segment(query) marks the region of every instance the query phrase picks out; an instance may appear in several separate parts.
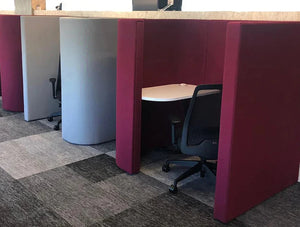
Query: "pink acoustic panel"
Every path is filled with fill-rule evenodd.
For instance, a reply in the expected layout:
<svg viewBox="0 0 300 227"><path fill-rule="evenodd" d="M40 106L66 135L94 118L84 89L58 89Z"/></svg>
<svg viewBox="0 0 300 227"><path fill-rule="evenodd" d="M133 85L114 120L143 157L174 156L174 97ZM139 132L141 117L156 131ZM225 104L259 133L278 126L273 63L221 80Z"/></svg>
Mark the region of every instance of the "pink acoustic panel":
<svg viewBox="0 0 300 227"><path fill-rule="evenodd" d="M11 111L23 111L23 94L22 71L21 39L20 16L8 15L0 15L0 61L1 83L2 95L3 109Z"/></svg>
<svg viewBox="0 0 300 227"><path fill-rule="evenodd" d="M225 52L226 34L227 25L228 21L207 21L207 43L206 58L205 73L204 84L221 84L223 80L223 72Z"/></svg>
<svg viewBox="0 0 300 227"><path fill-rule="evenodd" d="M174 83L183 83L198 84L204 81L205 67L207 38L207 22L198 20L145 20L144 49L144 60L143 87L153 86Z"/></svg>
<svg viewBox="0 0 300 227"><path fill-rule="evenodd" d="M227 222L276 193L297 182L299 164L300 136L300 105L298 105L300 96L300 66L299 62L300 50L300 23L232 23L228 24L223 86L222 110L218 166L215 201L215 217L223 222Z"/></svg>
<svg viewBox="0 0 300 227"><path fill-rule="evenodd" d="M120 20L118 25L118 44L117 67L117 76L116 125L116 161L118 166L131 174L139 171L140 165L140 152L141 130L140 126L141 122L141 91L142 87L143 61L143 47L144 25L143 20Z"/></svg>

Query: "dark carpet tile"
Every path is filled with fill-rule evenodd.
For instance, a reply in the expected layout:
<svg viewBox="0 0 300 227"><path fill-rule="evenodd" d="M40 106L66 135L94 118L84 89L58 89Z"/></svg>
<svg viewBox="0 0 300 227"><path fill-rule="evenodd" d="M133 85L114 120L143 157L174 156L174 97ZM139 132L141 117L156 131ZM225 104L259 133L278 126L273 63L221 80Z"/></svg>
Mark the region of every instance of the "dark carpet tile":
<svg viewBox="0 0 300 227"><path fill-rule="evenodd" d="M104 226L123 227L128 226L133 227L168 226L172 227L177 226L189 227L190 226L207 226L211 227L216 226L225 226L225 225L213 219L213 209L198 201L184 194L179 192L176 196L169 193L165 193L144 203L129 209L115 216L106 219L92 226ZM235 220L227 225L241 227L245 226L242 222Z"/></svg>
<svg viewBox="0 0 300 227"><path fill-rule="evenodd" d="M0 117L0 142L16 139L23 137L37 134L45 132L51 131L52 129L38 121L28 122L24 121L24 117L23 114L16 114L11 116L5 117Z"/></svg>
<svg viewBox="0 0 300 227"><path fill-rule="evenodd" d="M258 227L264 226L265 227L280 227L284 226L293 227L300 227L300 183L296 183L296 184L288 188L263 202L239 217L237 219L249 225L249 226Z"/></svg>
<svg viewBox="0 0 300 227"><path fill-rule="evenodd" d="M117 176L109 178L94 185L97 185L107 192L107 194L113 194L117 197L121 197L131 207L137 204L143 203L168 191L168 186L151 177L148 176L140 172L139 174L130 175L126 173L117 175Z"/></svg>
<svg viewBox="0 0 300 227"><path fill-rule="evenodd" d="M0 169L0 227L13 226L18 226L22 227L31 226L70 226L65 220L56 213L43 205L43 203L39 200L17 181L8 175L4 170Z"/></svg>
<svg viewBox="0 0 300 227"><path fill-rule="evenodd" d="M124 173L124 171L117 167L115 159L107 155L103 154L104 155L100 155L80 161L67 165L70 168L74 171L87 179L92 182L98 182L104 180L122 173Z"/></svg>
<svg viewBox="0 0 300 227"><path fill-rule="evenodd" d="M105 153L116 150L116 141L114 140L112 141L111 141L95 145L90 146Z"/></svg>
<svg viewBox="0 0 300 227"><path fill-rule="evenodd" d="M112 216L125 210L131 208L119 193L110 192L105 190L97 183L92 183L87 179L75 172L70 168L65 166L54 169L28 177L21 179L20 182L40 200L66 220L73 226L77 226L79 227L93 224L103 220L108 217Z"/></svg>

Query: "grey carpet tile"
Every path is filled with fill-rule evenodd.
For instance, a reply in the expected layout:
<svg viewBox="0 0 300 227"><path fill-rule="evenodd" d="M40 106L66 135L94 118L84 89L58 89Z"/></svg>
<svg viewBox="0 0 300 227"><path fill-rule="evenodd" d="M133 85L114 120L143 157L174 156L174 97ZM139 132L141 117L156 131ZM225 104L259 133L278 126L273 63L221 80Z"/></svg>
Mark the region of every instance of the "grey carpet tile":
<svg viewBox="0 0 300 227"><path fill-rule="evenodd" d="M103 152L103 153L112 152L110 151L115 151L116 149L116 141L114 140L112 141L111 141L95 145L92 145L92 147Z"/></svg>
<svg viewBox="0 0 300 227"><path fill-rule="evenodd" d="M174 151L169 150L165 149L154 149L152 150L141 154L141 165L144 166L161 160L165 160L171 157L185 157L187 156L183 156L181 153L177 153Z"/></svg>
<svg viewBox="0 0 300 227"><path fill-rule="evenodd" d="M186 171L190 167L176 166L171 165L170 167L171 167L170 171L166 173L162 171L162 167L165 161L166 160L158 160L160 161L153 162L150 164L141 166L141 172L158 180L168 185L171 185L176 177L177 177L182 173ZM180 187L185 184L200 178L200 175L201 174L197 173L178 183L178 187ZM176 155L170 155L169 159L197 159L197 157L188 157L188 158L184 155L178 154L174 154Z"/></svg>
<svg viewBox="0 0 300 227"><path fill-rule="evenodd" d="M116 159L116 151L115 150L113 151L107 152L106 155L107 155L115 159Z"/></svg>
<svg viewBox="0 0 300 227"><path fill-rule="evenodd" d="M112 193L112 194L120 196L128 205L132 206L141 203L143 203L166 192L169 188L164 184L142 173L140 173L133 175L128 175L127 172L108 179L104 181L97 183L98 186L108 193Z"/></svg>
<svg viewBox="0 0 300 227"><path fill-rule="evenodd" d="M151 227L153 226L157 227L162 226L168 227L181 226L185 227L194 226L205 226L209 227L216 226L225 226L225 225L213 219L213 209L190 197L182 193L178 193L176 196L169 193L165 193L148 201L126 210L119 214L92 225L93 227L97 226L126 227ZM234 226L241 227L245 226L242 222L235 220L227 226Z"/></svg>
<svg viewBox="0 0 300 227"><path fill-rule="evenodd" d="M124 171L117 167L115 159L109 156L104 154L105 155L100 155L83 160L67 165L71 169L92 182L98 182L114 176L119 174L124 173Z"/></svg>
<svg viewBox="0 0 300 227"><path fill-rule="evenodd" d="M99 184L92 183L85 178L75 172L70 168L64 166L32 176L21 179L20 182L29 190L33 193L45 204L52 209L71 224L73 226L83 226L90 225L121 212L129 208L129 206L125 200L117 193L110 193L101 188Z"/></svg>
<svg viewBox="0 0 300 227"><path fill-rule="evenodd" d="M20 113L21 112L17 112L7 111L2 108L2 96L0 96L0 117L3 117L12 115Z"/></svg>
<svg viewBox="0 0 300 227"><path fill-rule="evenodd" d="M0 117L0 142L11 140L23 137L37 134L45 132L51 131L51 128L50 128L45 125L44 125L37 121L32 122L28 122L24 121L24 117L23 114L15 114L15 115L4 117Z"/></svg>
<svg viewBox="0 0 300 227"><path fill-rule="evenodd" d="M192 197L205 204L211 207L215 206L214 205L215 197L215 190L216 176L215 176L208 170L207 169L205 177L200 177L192 181L187 183L181 187L180 186L179 190L187 195Z"/></svg>
<svg viewBox="0 0 300 227"><path fill-rule="evenodd" d="M282 191L258 205L244 214L238 217L237 219L245 223L249 226L254 227L258 227L262 226L267 227L281 227L285 226L292 227L300 227L300 183L296 183L296 184Z"/></svg>
<svg viewBox="0 0 300 227"><path fill-rule="evenodd" d="M78 146L70 144L62 140L60 132L52 131L51 132L43 133L37 135L29 136L0 143L0 167L3 169L16 179L18 179L42 172L51 169L101 154L101 152L93 148L86 146Z"/></svg>
<svg viewBox="0 0 300 227"><path fill-rule="evenodd" d="M63 218L53 211L47 207L22 185L11 177L3 170L0 168L0 227L13 226L66 226L71 226Z"/></svg>
<svg viewBox="0 0 300 227"><path fill-rule="evenodd" d="M62 117L54 117L53 121L51 122L50 122L46 119L42 119L37 121L41 123L42 123L42 124L47 126L51 128L52 129L54 129L54 127L61 118ZM61 132L61 123L59 129Z"/></svg>
<svg viewBox="0 0 300 227"><path fill-rule="evenodd" d="M19 112L15 112L7 111L1 108L3 107L0 107L0 108L0 117L4 117L13 115L18 114L19 114Z"/></svg>

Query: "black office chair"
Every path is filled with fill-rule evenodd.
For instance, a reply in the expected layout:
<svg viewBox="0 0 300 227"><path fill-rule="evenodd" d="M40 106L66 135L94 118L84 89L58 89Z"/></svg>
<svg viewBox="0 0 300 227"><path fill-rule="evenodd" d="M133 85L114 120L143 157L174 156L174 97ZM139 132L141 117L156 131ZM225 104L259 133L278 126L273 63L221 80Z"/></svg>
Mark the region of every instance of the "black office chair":
<svg viewBox="0 0 300 227"><path fill-rule="evenodd" d="M53 98L58 100L59 107L61 107L61 64L59 59L58 75L56 80L56 78L50 78L49 81L51 82L52 86L52 88ZM48 121L51 122L52 122L54 117L62 116L61 115L61 111L53 113L51 115L47 117ZM59 125L62 123L61 118L54 127L54 130L59 130Z"/></svg>
<svg viewBox="0 0 300 227"><path fill-rule="evenodd" d="M195 88L184 122L181 137L177 142L182 153L194 156L199 156L201 160L167 160L162 167L163 172L168 172L170 169L170 164L173 164L185 166L192 166L192 167L175 179L173 184L170 186L169 191L173 193L177 193L177 183L182 180L200 171L201 178L205 176L205 165L215 176L217 167L216 163L206 161L209 160L217 160L218 154L218 143L221 107L222 85L200 85ZM202 90L206 90L209 89L216 89L220 90L220 93L203 96L198 96L198 92Z"/></svg>

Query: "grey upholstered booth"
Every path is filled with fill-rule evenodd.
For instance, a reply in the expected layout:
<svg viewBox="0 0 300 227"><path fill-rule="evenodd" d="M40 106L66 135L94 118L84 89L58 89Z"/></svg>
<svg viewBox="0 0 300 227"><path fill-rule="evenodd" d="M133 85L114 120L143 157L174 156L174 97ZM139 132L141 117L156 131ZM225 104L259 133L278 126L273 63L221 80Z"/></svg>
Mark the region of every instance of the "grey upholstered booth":
<svg viewBox="0 0 300 227"><path fill-rule="evenodd" d="M23 71L23 82L24 104L24 117L26 121L34 120L38 119L45 118L50 114L59 110L58 102L52 98L52 89L49 80L50 77L57 77L59 60L59 50L60 46L59 35L59 17L50 16L22 16L21 19L22 51Z"/></svg>
<svg viewBox="0 0 300 227"><path fill-rule="evenodd" d="M72 18L60 18L61 59L62 93L62 136L66 141L77 144L95 144L115 139L116 85L116 66L117 44L117 19L94 19Z"/></svg>

